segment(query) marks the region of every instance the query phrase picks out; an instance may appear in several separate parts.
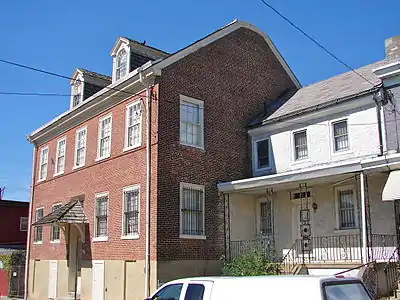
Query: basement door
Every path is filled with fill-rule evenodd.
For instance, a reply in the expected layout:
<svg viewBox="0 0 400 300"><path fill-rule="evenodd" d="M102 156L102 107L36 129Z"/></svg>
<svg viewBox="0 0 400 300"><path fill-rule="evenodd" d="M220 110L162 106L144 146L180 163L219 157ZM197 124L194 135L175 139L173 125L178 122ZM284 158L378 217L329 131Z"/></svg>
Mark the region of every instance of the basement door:
<svg viewBox="0 0 400 300"><path fill-rule="evenodd" d="M56 260L51 260L49 266L49 277L48 294L48 298L51 299L55 299L57 295L57 283L58 265L58 261Z"/></svg>
<svg viewBox="0 0 400 300"><path fill-rule="evenodd" d="M93 261L92 264L92 294L92 300L104 300L104 261Z"/></svg>

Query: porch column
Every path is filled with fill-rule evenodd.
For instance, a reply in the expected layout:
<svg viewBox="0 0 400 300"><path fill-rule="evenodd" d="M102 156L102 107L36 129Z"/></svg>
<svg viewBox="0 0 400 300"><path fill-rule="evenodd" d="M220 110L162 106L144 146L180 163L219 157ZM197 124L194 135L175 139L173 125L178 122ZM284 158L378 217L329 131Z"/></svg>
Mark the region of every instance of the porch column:
<svg viewBox="0 0 400 300"><path fill-rule="evenodd" d="M361 206L361 225L362 245L362 263L367 263L368 258L367 260L368 255L367 248L368 247L367 242L367 232L366 207L365 186L365 176L363 172L361 172L360 175L360 186Z"/></svg>

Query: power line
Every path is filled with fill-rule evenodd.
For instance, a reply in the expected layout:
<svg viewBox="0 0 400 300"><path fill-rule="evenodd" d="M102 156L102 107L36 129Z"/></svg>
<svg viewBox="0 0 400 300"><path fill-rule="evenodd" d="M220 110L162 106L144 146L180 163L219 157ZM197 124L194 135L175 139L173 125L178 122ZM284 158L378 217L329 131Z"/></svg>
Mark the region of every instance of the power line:
<svg viewBox="0 0 400 300"><path fill-rule="evenodd" d="M71 94L67 94L51 93L42 93L26 92L28 93L20 92L4 92L0 91L0 95L9 95L26 96L55 96L68 97L72 96Z"/></svg>
<svg viewBox="0 0 400 300"><path fill-rule="evenodd" d="M325 47L319 43L316 39L312 37L286 17L271 5L264 0L261 0L261 2L272 10L283 19L296 29L313 42L332 57L350 70L369 83L373 86L375 86L375 84L364 76L355 70L350 66L343 61Z"/></svg>

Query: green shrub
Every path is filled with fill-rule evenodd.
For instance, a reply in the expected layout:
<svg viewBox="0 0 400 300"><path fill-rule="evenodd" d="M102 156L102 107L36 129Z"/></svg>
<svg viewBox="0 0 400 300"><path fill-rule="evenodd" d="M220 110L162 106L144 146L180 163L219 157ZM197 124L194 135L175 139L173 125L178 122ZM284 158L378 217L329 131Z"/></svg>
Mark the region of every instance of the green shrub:
<svg viewBox="0 0 400 300"><path fill-rule="evenodd" d="M16 251L15 251L10 254L4 254L0 255L0 262L1 260L3 264L3 268L8 271L10 271L12 266L21 266L25 264L26 252L27 251L22 250L18 250Z"/></svg>
<svg viewBox="0 0 400 300"><path fill-rule="evenodd" d="M277 274L277 264L269 261L262 252L257 250L258 249L253 249L240 256L236 258L231 261L223 261L223 267L222 272L224 276L249 276L272 275Z"/></svg>

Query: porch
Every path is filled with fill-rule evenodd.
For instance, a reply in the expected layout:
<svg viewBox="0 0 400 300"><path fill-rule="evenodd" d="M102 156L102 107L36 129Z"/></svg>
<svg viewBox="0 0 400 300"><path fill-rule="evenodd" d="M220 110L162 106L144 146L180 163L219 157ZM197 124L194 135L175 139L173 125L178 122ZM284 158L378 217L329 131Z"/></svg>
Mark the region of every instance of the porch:
<svg viewBox="0 0 400 300"><path fill-rule="evenodd" d="M399 228L399 220L395 216L395 205L391 202L382 202L382 192L387 180L387 174L383 173L362 174L354 172L349 173L287 181L280 183L274 180L265 182L256 186L239 190L230 191L224 194L225 208L226 255L228 259L233 259L246 253L252 249L257 249L272 261L288 264L320 264L324 263L335 264L349 263L358 264L373 261L383 262L389 259L398 245L396 228Z"/></svg>

